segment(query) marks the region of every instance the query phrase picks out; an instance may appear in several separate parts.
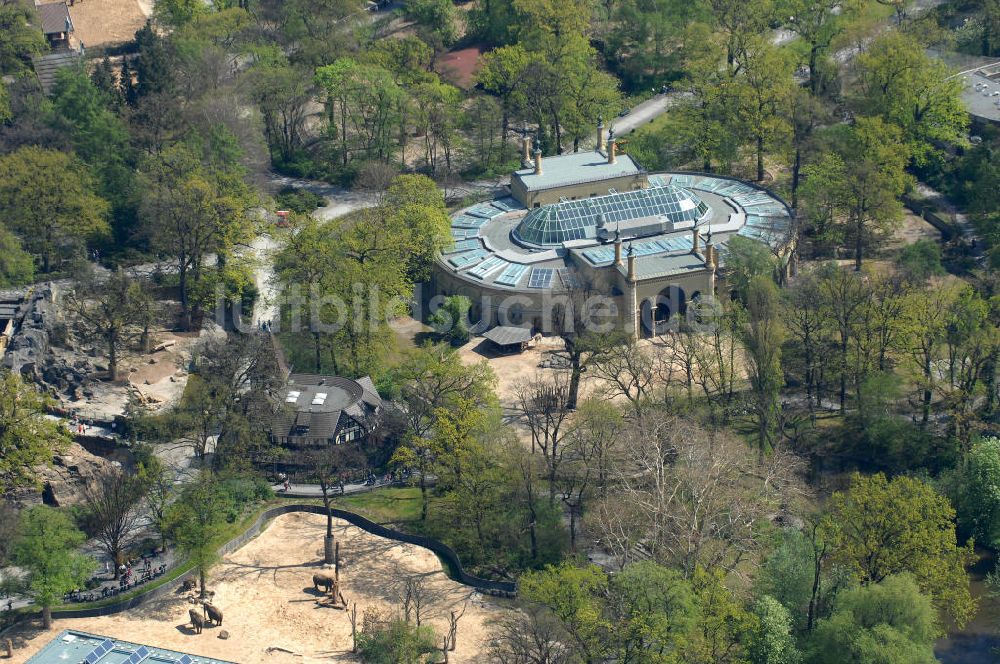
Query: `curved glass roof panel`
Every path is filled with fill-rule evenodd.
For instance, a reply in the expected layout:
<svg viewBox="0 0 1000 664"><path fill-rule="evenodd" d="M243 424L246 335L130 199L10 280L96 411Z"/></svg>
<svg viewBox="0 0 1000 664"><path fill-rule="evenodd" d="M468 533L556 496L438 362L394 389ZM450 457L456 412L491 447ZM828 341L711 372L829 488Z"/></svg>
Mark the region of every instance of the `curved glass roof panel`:
<svg viewBox="0 0 1000 664"><path fill-rule="evenodd" d="M605 223L627 221L652 217L665 217L673 223L693 222L703 218L709 211L708 205L689 190L670 184L579 200L564 201L531 210L514 231L519 240L535 245L557 246L569 241L597 238L598 218L603 215Z"/></svg>

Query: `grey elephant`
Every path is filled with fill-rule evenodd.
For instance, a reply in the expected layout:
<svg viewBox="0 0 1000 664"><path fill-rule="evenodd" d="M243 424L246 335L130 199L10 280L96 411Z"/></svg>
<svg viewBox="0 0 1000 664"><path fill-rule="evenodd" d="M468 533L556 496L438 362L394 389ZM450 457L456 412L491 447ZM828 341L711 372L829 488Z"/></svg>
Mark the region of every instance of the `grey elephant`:
<svg viewBox="0 0 1000 664"><path fill-rule="evenodd" d="M206 619L206 623L210 626L214 624L221 626L223 618L223 613L220 609L205 601L204 608Z"/></svg>
<svg viewBox="0 0 1000 664"><path fill-rule="evenodd" d="M197 610L193 608L189 610L189 614L191 623L194 630L197 634L201 634L205 623L205 621L201 614L196 611Z"/></svg>
<svg viewBox="0 0 1000 664"><path fill-rule="evenodd" d="M319 590L321 585L325 592L330 592L337 582L336 578L334 574L321 572L313 575L314 589Z"/></svg>

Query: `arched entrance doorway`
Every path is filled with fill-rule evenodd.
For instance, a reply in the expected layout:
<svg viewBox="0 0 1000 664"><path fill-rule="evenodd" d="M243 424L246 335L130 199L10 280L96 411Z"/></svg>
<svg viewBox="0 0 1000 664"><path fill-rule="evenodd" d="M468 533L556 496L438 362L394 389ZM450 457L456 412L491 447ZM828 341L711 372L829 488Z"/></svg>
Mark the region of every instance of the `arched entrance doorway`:
<svg viewBox="0 0 1000 664"><path fill-rule="evenodd" d="M668 331L674 322L672 319L675 315L684 316L687 310L687 299L684 290L678 286L672 285L664 289L654 298L648 298L643 301L641 308L641 316L643 336L647 337L660 335Z"/></svg>

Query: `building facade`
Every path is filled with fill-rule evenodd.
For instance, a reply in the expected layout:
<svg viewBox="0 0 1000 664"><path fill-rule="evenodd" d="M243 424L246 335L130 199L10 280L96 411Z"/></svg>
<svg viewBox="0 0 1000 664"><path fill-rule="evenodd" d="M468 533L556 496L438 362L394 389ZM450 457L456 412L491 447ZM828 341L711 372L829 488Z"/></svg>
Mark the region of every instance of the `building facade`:
<svg viewBox="0 0 1000 664"><path fill-rule="evenodd" d="M613 140L605 147L601 131L596 151L535 160L512 176L511 196L467 208L452 216L453 246L438 257L430 290L431 296L465 295L472 301L471 317L481 331L496 325L524 326L541 333L557 333L584 322L614 323L636 337L660 334L678 316L692 316L691 304L714 296L717 271L725 265L726 243L737 235L765 243L777 254L790 252L791 211L779 198L752 184L719 176L682 173L648 174L632 160L617 154Z"/></svg>

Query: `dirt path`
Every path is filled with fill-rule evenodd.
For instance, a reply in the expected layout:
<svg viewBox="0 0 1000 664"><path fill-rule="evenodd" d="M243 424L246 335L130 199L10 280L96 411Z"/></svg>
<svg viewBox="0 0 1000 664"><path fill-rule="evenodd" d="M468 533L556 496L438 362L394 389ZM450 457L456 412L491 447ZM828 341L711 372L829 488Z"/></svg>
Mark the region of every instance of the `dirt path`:
<svg viewBox="0 0 1000 664"><path fill-rule="evenodd" d="M358 661L350 654L351 630L347 612L318 606L319 593L313 590L310 576L320 568L325 520L321 515L291 514L276 518L263 534L229 556L213 571L209 585L216 592L213 602L224 611L224 624L194 636L188 627L189 594L184 593L146 605L131 612L96 618L57 620L52 631L24 630L14 636L27 639L26 645L15 650L13 664L23 663L62 629L73 629L243 663ZM426 620L440 636L446 631L448 611L467 609L459 622L458 647L451 655L452 662L482 662L482 643L490 621L507 601L488 598L447 578L436 555L425 549L380 538L336 519L334 533L341 546L343 591L349 602L357 602L359 626L364 609L372 605L388 612L397 610L402 585L408 577L421 578L431 597ZM217 638L223 628L230 633L228 641Z"/></svg>

